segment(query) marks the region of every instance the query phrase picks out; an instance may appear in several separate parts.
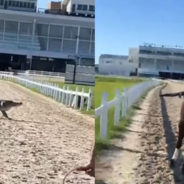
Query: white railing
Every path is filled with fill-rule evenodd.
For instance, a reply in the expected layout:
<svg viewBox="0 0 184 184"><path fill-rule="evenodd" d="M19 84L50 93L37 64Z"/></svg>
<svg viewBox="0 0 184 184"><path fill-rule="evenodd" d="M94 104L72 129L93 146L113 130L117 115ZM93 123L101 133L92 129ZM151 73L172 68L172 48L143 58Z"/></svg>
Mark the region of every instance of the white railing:
<svg viewBox="0 0 184 184"><path fill-rule="evenodd" d="M118 125L120 121L120 118L126 117L128 110L132 105L138 101L138 100L149 88L154 87L160 84L162 82L159 80L152 80L144 82L143 82L130 88L129 90L125 89L121 94L119 90L116 91L116 95L114 99L110 101L108 101L108 98L107 93L104 93L102 97L102 102L101 106L96 109L95 110L95 118L100 117L100 135L102 139L106 138L108 133L108 128L107 130L108 124L107 126L108 120L108 110L113 107L115 107L114 120L114 125Z"/></svg>
<svg viewBox="0 0 184 184"><path fill-rule="evenodd" d="M33 81L19 77L13 75L7 74L0 74L0 79L5 80L12 81L19 84L24 86L30 89L33 89L37 91L46 96L48 96L63 104L64 104L69 107L72 107L76 109L78 108L81 110L85 108L85 104L88 112L91 109L92 105L92 91L90 88L88 93L85 92L83 87L82 91L79 91L79 89L77 86L75 91L71 90L68 85L68 87L59 88L58 86L53 86L48 83L41 83Z"/></svg>

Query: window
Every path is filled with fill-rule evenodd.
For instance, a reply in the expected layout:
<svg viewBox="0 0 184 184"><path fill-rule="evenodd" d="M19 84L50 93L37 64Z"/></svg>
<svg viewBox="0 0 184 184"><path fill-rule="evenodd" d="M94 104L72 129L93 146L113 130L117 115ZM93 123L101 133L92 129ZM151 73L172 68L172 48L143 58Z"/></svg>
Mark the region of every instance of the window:
<svg viewBox="0 0 184 184"><path fill-rule="evenodd" d="M95 41L95 31L96 30L92 29L92 41Z"/></svg>
<svg viewBox="0 0 184 184"><path fill-rule="evenodd" d="M89 11L95 11L95 6L91 5L89 7Z"/></svg>
<svg viewBox="0 0 184 184"><path fill-rule="evenodd" d="M64 38L71 39L77 39L78 35L78 28L70 26L66 26L64 29Z"/></svg>
<svg viewBox="0 0 184 184"><path fill-rule="evenodd" d="M79 4L77 8L77 10L82 10L86 11L88 7L87 5Z"/></svg>
<svg viewBox="0 0 184 184"><path fill-rule="evenodd" d="M80 30L80 34L79 38L82 40L90 40L91 34L91 29L89 28L81 28Z"/></svg>
<svg viewBox="0 0 184 184"><path fill-rule="evenodd" d="M55 37L62 38L63 32L63 26L55 25L50 25L50 30L49 37Z"/></svg>
<svg viewBox="0 0 184 184"><path fill-rule="evenodd" d="M75 9L76 7L74 3L72 6L72 12L75 12Z"/></svg>
<svg viewBox="0 0 184 184"><path fill-rule="evenodd" d="M0 5L4 5L4 0L0 0Z"/></svg>
<svg viewBox="0 0 184 184"><path fill-rule="evenodd" d="M164 55L172 55L170 52L158 51L157 50L157 54Z"/></svg>
<svg viewBox="0 0 184 184"><path fill-rule="evenodd" d="M48 50L51 51L60 51L61 49L61 39L50 38L49 41L49 46Z"/></svg>
<svg viewBox="0 0 184 184"><path fill-rule="evenodd" d="M46 24L36 24L36 34L40 36L48 36L48 25Z"/></svg>
<svg viewBox="0 0 184 184"><path fill-rule="evenodd" d="M4 30L4 20L0 20L0 32L3 32Z"/></svg>
<svg viewBox="0 0 184 184"><path fill-rule="evenodd" d="M82 10L82 5L80 3L77 8L77 10Z"/></svg>
<svg viewBox="0 0 184 184"><path fill-rule="evenodd" d="M154 54L153 51L149 50L140 50L140 54Z"/></svg>
<svg viewBox="0 0 184 184"><path fill-rule="evenodd" d="M66 40L64 40L63 43L63 51L69 53L75 53L76 51L76 41Z"/></svg>
<svg viewBox="0 0 184 184"><path fill-rule="evenodd" d="M5 32L8 33L17 33L18 31L18 22L10 21L6 21L5 24Z"/></svg>
<svg viewBox="0 0 184 184"><path fill-rule="evenodd" d="M34 3L31 3L31 8L34 8Z"/></svg>
<svg viewBox="0 0 184 184"><path fill-rule="evenodd" d="M83 5L83 10L85 10L86 11L88 7L86 6L88 5Z"/></svg>
<svg viewBox="0 0 184 184"><path fill-rule="evenodd" d="M90 42L84 41L80 41L79 44L79 54L83 54L84 55L89 54Z"/></svg>
<svg viewBox="0 0 184 184"><path fill-rule="evenodd" d="M20 23L20 29L19 33L25 35L32 35L33 25L34 24L28 23Z"/></svg>
<svg viewBox="0 0 184 184"><path fill-rule="evenodd" d="M184 53L174 53L175 56L184 56Z"/></svg>

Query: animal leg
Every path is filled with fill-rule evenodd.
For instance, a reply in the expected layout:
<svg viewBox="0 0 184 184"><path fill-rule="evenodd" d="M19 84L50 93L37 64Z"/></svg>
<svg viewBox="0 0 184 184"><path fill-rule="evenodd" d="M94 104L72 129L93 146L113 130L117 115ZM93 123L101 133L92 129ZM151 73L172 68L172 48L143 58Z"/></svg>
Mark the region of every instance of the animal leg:
<svg viewBox="0 0 184 184"><path fill-rule="evenodd" d="M6 119L12 119L10 118L9 118L6 112L5 111L1 111L4 117L8 118Z"/></svg>
<svg viewBox="0 0 184 184"><path fill-rule="evenodd" d="M171 160L171 166L172 166L174 165L174 161L177 160L180 154L181 150L180 151L182 144L182 143L184 136L184 103L182 103L181 111L180 115L179 130L178 140L177 141L175 150Z"/></svg>

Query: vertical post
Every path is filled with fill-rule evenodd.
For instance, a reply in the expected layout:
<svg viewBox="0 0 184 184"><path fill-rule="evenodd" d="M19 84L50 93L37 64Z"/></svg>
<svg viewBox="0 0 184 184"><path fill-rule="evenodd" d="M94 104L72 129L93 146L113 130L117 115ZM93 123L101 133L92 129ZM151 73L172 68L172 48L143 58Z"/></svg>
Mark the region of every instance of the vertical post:
<svg viewBox="0 0 184 184"><path fill-rule="evenodd" d="M100 119L100 134L102 139L105 139L107 136L107 122L108 124L107 118L108 114L107 101L107 97L108 97L106 93L104 93L102 97L102 103L103 109Z"/></svg>
<svg viewBox="0 0 184 184"><path fill-rule="evenodd" d="M81 110L84 108L84 96L81 96L80 111ZM82 88L82 93L84 93L84 88Z"/></svg>
<svg viewBox="0 0 184 184"><path fill-rule="evenodd" d="M66 95L65 88L65 86L63 86L62 101L63 105L64 104Z"/></svg>
<svg viewBox="0 0 184 184"><path fill-rule="evenodd" d="M123 93L123 97L122 108L122 117L125 117L126 116L127 108L127 89L125 88Z"/></svg>
<svg viewBox="0 0 184 184"><path fill-rule="evenodd" d="M78 97L79 99L78 94L76 94L75 98L75 103L74 108L77 109L78 105ZM79 91L78 85L76 88L76 93Z"/></svg>
<svg viewBox="0 0 184 184"><path fill-rule="evenodd" d="M121 101L120 96L120 91L118 90L116 90L116 103L115 108L114 121L115 125L118 125L120 120L120 99Z"/></svg>
<svg viewBox="0 0 184 184"><path fill-rule="evenodd" d="M88 112L91 108L92 100L92 91L90 87L89 92L88 101L87 106L87 110Z"/></svg>

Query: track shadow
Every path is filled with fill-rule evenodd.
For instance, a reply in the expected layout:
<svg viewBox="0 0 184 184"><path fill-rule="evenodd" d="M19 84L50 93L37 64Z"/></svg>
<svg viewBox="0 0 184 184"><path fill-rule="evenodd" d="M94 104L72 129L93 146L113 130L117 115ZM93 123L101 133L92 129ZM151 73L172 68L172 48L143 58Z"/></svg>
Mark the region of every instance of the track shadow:
<svg viewBox="0 0 184 184"><path fill-rule="evenodd" d="M162 97L160 98L161 102L161 110L163 117L163 126L166 138L167 150L167 156L170 160L171 159L174 152L176 140L176 136L172 128L171 121L170 121L168 113L165 99ZM184 177L181 173L181 167L183 162L182 162L180 158L174 168L170 168L173 170L175 184L183 184L184 182ZM167 86L163 86L160 91L160 94L162 94L162 90Z"/></svg>

